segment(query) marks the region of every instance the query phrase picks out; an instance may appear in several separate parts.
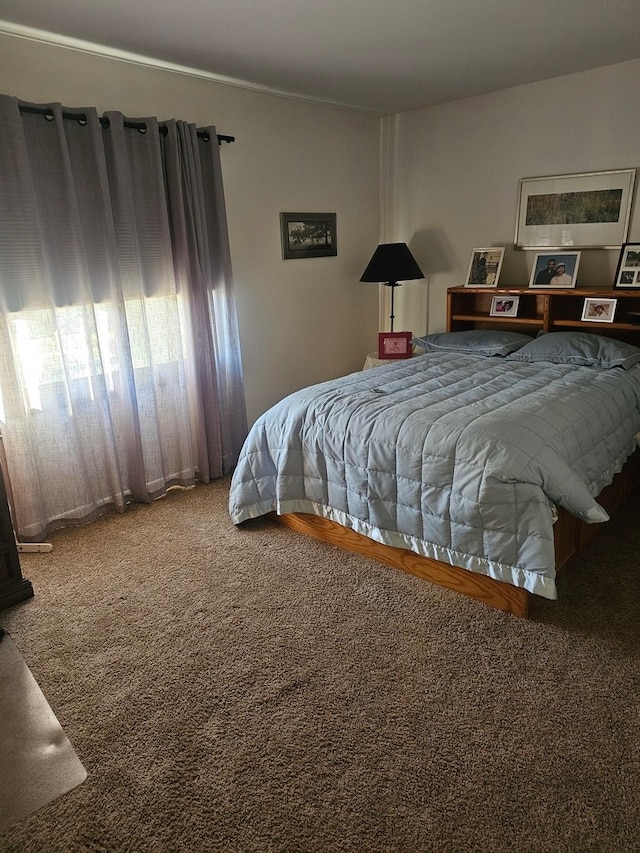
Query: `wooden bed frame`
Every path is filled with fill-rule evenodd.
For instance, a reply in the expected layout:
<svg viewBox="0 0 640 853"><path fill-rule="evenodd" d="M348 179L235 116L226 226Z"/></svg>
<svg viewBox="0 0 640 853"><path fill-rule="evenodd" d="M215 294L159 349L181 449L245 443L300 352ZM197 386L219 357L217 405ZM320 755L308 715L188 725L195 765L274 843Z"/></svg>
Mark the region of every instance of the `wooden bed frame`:
<svg viewBox="0 0 640 853"><path fill-rule="evenodd" d="M526 590L484 575L446 564L437 560L421 556L406 549L399 549L376 542L361 534L322 517L301 513L278 515L270 512L269 517L283 525L320 540L373 559L471 597L499 609L521 617L527 617L532 594ZM561 508L554 529L556 568L558 573L580 554L603 528L603 524L588 525ZM597 499L611 516L620 508L638 483L640 472L640 450L636 452L623 469Z"/></svg>
<svg viewBox="0 0 640 853"><path fill-rule="evenodd" d="M566 290L540 291L518 288L450 288L448 292L447 330L503 328L535 335L538 330L555 331L572 329L607 335L640 346L640 328L626 312L640 312L640 292L613 290ZM401 549L381 544L325 518L305 513L279 515L270 512L270 519L317 539L368 557L466 595L499 609L521 617L528 616L531 593L507 583ZM603 524L587 525L560 507L554 529L556 571L560 572L579 555L603 528ZM622 470L597 498L611 517L623 505L640 481L640 449L629 459ZM580 321L584 297L613 298L618 301L614 323L600 324ZM498 295L520 295L519 315L514 318L489 317L492 298Z"/></svg>

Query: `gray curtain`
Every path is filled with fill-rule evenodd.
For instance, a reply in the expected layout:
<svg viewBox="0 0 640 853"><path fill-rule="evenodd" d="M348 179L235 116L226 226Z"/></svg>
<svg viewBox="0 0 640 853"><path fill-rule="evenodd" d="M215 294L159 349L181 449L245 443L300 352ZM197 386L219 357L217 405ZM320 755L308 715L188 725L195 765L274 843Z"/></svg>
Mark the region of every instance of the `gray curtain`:
<svg viewBox="0 0 640 853"><path fill-rule="evenodd" d="M127 119L118 112L100 117L93 108L71 109L48 103L49 116L19 110L29 106L9 96L0 96L0 425L17 532L23 541L36 540L58 526L89 520L110 506L122 511L131 501L151 501L174 485L190 485L224 475L234 467L247 427L219 152L215 128L198 133L194 125L173 120L159 124L156 118Z"/></svg>

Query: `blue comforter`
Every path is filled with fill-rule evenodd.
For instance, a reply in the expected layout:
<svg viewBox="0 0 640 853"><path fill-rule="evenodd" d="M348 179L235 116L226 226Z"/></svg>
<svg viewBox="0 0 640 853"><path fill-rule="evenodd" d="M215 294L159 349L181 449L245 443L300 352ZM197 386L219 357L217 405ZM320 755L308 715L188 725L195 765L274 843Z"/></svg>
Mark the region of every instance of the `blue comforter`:
<svg viewBox="0 0 640 853"><path fill-rule="evenodd" d="M234 524L272 511L312 513L329 518L383 543L399 547L521 587L548 598L556 598L553 523L555 506L561 506L589 524L609 520L595 499L634 451L640 426L640 367L629 370L508 362L501 358L445 353L420 356L316 385L292 394L264 414L250 430L232 480L229 508Z"/></svg>

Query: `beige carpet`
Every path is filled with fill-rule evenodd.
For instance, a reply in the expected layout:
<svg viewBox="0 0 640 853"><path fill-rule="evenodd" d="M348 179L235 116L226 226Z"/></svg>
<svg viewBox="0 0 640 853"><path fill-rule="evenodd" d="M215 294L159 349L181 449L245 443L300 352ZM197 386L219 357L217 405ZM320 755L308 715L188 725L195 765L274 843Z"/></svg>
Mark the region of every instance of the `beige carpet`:
<svg viewBox="0 0 640 853"><path fill-rule="evenodd" d="M18 853L233 851L239 853L387 853L493 851L636 853L640 848L640 626L638 501L613 523L576 568L560 580L560 602L535 601L529 621L520 620L361 557L347 554L261 520L236 530L225 513L228 483L223 480L54 537L52 554L23 556L24 573L34 584L35 598L0 613L0 620L23 655L89 774L84 783L0 834L0 851Z"/></svg>
<svg viewBox="0 0 640 853"><path fill-rule="evenodd" d="M86 772L22 657L9 636L5 634L0 642L0 831L66 793L85 780Z"/></svg>

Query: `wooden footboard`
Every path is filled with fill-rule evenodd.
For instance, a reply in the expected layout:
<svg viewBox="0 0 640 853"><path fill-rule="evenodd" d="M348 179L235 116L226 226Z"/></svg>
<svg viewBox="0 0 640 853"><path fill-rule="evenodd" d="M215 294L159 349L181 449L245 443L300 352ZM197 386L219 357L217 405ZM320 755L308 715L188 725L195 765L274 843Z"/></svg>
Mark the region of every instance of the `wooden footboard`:
<svg viewBox="0 0 640 853"><path fill-rule="evenodd" d="M323 541L336 545L346 550L360 554L479 600L497 608L522 617L527 616L530 595L527 591L482 575L443 563L431 558L423 557L408 550L395 548L374 541L365 536L322 517L300 513L280 515L273 513L269 516L284 525Z"/></svg>
<svg viewBox="0 0 640 853"><path fill-rule="evenodd" d="M399 549L376 542L363 535L322 517L301 513L278 515L271 512L270 517L281 524L320 540L368 557L471 597L493 607L521 617L527 617L531 593L504 582L418 555L406 549ZM564 568L583 551L596 535L603 529L604 524L586 525L564 510L560 509L554 532L557 572ZM598 500L611 516L622 506L640 481L640 451L636 451L609 486L599 495Z"/></svg>

